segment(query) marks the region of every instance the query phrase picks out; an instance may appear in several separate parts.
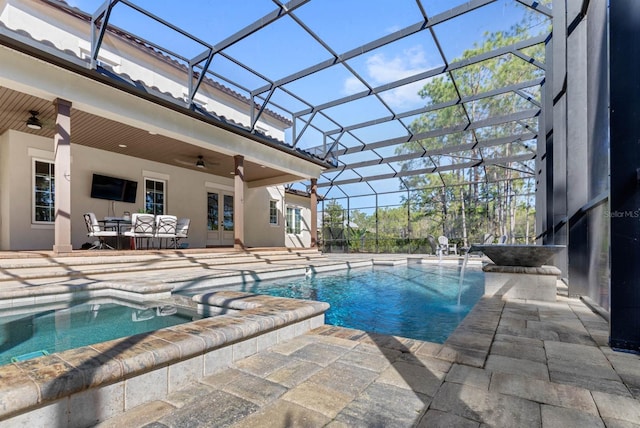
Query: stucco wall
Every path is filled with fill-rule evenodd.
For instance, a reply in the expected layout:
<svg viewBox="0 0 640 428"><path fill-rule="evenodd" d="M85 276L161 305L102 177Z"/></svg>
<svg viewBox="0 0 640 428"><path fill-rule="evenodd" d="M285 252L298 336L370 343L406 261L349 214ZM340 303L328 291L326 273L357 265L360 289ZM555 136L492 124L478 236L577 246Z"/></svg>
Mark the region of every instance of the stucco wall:
<svg viewBox="0 0 640 428"><path fill-rule="evenodd" d="M11 226L3 231L2 250L52 249L54 230L53 225L31 224L32 215L31 211L33 182L32 175L32 159L53 161L53 141L44 138L11 130L5 134L6 140L2 143L7 147L3 154L7 156L4 161L3 174L9 178L1 184L3 191L8 193L6 200L3 200L3 224L5 220Z"/></svg>
<svg viewBox="0 0 640 428"><path fill-rule="evenodd" d="M311 226L310 205L310 198L287 193L285 197L285 205L288 207L296 207L301 208L301 234L293 234L285 233L285 246L291 248L295 248L310 247L311 243L310 224Z"/></svg>
<svg viewBox="0 0 640 428"><path fill-rule="evenodd" d="M0 248L9 248L9 237L10 213L9 209L10 193L9 168L10 148L8 141L9 139L9 132L5 132L0 137Z"/></svg>
<svg viewBox="0 0 640 428"><path fill-rule="evenodd" d="M283 186L275 186L267 188L249 189L245 190L245 213L246 217L245 228L245 241L247 246L254 247L276 246L281 247L285 246L285 224L283 208L284 192ZM269 222L269 212L270 200L276 200L278 208L278 225L271 225Z"/></svg>

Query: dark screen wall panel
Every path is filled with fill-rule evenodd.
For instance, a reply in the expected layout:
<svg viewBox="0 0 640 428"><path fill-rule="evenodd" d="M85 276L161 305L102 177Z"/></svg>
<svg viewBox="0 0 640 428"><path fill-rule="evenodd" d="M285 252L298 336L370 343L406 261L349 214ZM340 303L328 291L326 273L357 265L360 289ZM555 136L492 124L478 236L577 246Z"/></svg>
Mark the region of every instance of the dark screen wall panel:
<svg viewBox="0 0 640 428"><path fill-rule="evenodd" d="M610 0L610 172L611 274L610 343L612 347L629 350L640 351L640 217L640 184L637 173L640 166L640 82L638 78L640 72L640 0Z"/></svg>

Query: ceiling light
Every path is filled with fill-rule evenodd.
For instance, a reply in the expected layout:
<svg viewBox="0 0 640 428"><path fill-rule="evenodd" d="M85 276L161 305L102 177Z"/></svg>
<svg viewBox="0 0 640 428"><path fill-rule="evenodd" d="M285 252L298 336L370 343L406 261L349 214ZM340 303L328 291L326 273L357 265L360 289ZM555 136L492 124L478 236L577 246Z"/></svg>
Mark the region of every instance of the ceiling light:
<svg viewBox="0 0 640 428"><path fill-rule="evenodd" d="M30 110L31 117L28 118L26 122L27 127L31 129L38 130L42 129L42 125L41 121L37 118L38 113L40 112L34 110Z"/></svg>
<svg viewBox="0 0 640 428"><path fill-rule="evenodd" d="M117 145L121 148L126 148L129 147L125 144L119 144Z"/></svg>
<svg viewBox="0 0 640 428"><path fill-rule="evenodd" d="M205 168L205 164L203 160L203 156L199 155L196 163L196 167L201 168Z"/></svg>

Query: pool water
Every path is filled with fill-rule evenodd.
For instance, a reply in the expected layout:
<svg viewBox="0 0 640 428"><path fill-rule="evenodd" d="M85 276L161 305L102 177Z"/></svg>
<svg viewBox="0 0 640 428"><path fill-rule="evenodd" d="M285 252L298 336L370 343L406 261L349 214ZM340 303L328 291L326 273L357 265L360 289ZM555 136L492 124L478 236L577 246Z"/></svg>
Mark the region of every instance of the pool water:
<svg viewBox="0 0 640 428"><path fill-rule="evenodd" d="M458 266L411 264L400 267L377 267L362 269L354 269L338 274L325 274L302 278L259 282L249 287L245 285L234 289L255 293L323 301L331 305L325 320L327 324L439 343L444 342L484 293L484 275L481 269L466 267L459 306L458 301L460 270Z"/></svg>
<svg viewBox="0 0 640 428"><path fill-rule="evenodd" d="M139 305L131 306L115 303L81 303L67 308L51 310L35 313L0 317L0 365L8 364L14 359L18 361L123 337L151 331L191 321L200 317L192 312L187 312L172 305L163 305L144 307Z"/></svg>

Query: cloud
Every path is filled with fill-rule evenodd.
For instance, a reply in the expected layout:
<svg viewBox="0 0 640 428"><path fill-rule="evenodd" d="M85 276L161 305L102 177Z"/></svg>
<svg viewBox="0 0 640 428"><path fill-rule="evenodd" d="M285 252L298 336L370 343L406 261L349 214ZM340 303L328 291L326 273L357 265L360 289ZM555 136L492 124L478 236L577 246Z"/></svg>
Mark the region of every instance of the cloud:
<svg viewBox="0 0 640 428"><path fill-rule="evenodd" d="M415 46L404 50L392 57L389 57L383 53L377 53L366 59L364 78L374 87L409 77L430 69L423 46ZM390 106L398 108L410 108L424 103L418 94L423 85L420 81L384 92L381 96ZM345 93L350 94L363 90L364 86L353 76L344 81L343 89Z"/></svg>

